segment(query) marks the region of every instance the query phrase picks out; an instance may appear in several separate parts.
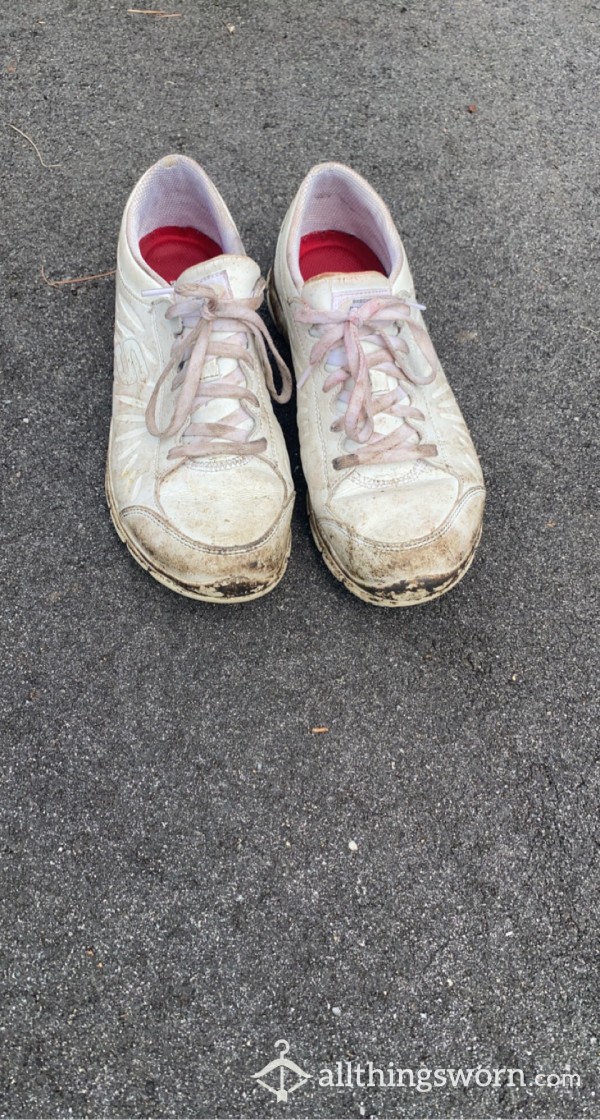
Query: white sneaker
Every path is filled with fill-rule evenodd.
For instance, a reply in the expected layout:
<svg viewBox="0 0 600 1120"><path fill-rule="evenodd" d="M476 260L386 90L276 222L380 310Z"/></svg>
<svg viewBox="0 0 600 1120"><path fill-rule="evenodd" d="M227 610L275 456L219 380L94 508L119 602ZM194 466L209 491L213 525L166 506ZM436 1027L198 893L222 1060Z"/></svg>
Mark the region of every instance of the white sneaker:
<svg viewBox="0 0 600 1120"><path fill-rule="evenodd" d="M195 161L176 155L159 160L139 181L126 205L119 239L116 296L114 397L106 480L107 499L115 527L136 560L160 582L187 596L213 602L240 602L258 597L277 585L285 570L291 542L290 527L294 494L286 446L269 399L289 400L292 379L257 313L264 287L259 267L246 255L235 224L215 186ZM277 394L264 342L268 342L282 374L283 390Z"/></svg>
<svg viewBox="0 0 600 1120"><path fill-rule="evenodd" d="M269 291L270 310L289 339L298 381L298 423L303 467L308 486L310 521L314 537L330 570L355 594L368 602L389 606L406 606L435 598L455 586L470 566L481 532L485 493L480 464L464 421L425 328L402 243L387 208L373 189L357 174L343 165L329 163L315 166L301 185L282 226Z"/></svg>

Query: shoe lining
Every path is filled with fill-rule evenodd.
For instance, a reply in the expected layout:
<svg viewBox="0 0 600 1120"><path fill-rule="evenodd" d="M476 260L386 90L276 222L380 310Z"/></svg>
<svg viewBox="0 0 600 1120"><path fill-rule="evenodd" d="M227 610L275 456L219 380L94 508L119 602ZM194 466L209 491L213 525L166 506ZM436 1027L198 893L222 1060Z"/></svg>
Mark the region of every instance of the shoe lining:
<svg viewBox="0 0 600 1120"><path fill-rule="evenodd" d="M201 263L219 254L244 254L243 245L226 206L208 177L194 162L182 156L168 156L148 171L134 189L128 213L127 238L140 262L148 264L169 282L177 278L185 268Z"/></svg>
<svg viewBox="0 0 600 1120"><path fill-rule="evenodd" d="M320 234L330 239L331 260L341 258L342 268L333 266L335 271L360 271L376 269L389 277L400 262L400 242L387 209L369 185L342 165L326 165L307 181L301 202L297 228L297 245L299 271L305 279L302 263L299 259L303 242L308 267L312 268L311 255ZM315 244L304 240L314 234L318 235ZM331 242L333 234L337 244ZM361 242L360 250L355 242ZM322 271L333 271L329 268Z"/></svg>
<svg viewBox="0 0 600 1120"><path fill-rule="evenodd" d="M139 249L142 257L152 270L168 283L176 281L185 270L222 254L223 248L209 236L190 226L167 225L153 230L142 237L139 242Z"/></svg>
<svg viewBox="0 0 600 1120"><path fill-rule="evenodd" d="M330 273L353 273L367 271L374 271L386 274L382 262L369 246L360 238L336 229L314 231L305 235L300 238L299 259L300 272L305 282L317 276Z"/></svg>

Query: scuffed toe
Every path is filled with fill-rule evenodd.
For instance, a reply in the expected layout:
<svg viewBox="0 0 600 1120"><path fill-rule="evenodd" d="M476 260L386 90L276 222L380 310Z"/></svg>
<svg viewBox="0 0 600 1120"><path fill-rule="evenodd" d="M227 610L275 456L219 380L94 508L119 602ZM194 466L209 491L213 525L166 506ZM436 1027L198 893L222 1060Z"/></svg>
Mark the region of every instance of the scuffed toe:
<svg viewBox="0 0 600 1120"><path fill-rule="evenodd" d="M332 572L360 597L375 604L390 606L406 606L436 598L458 583L470 566L481 532L485 495L482 486L465 492L442 524L425 537L407 539L405 521L403 531L399 529L394 542L390 523L376 535L366 536L355 526L325 517L318 520L311 514L311 521L317 542Z"/></svg>
<svg viewBox="0 0 600 1120"><path fill-rule="evenodd" d="M127 543L135 557L161 582L186 595L211 601L232 601L258 597L273 588L284 572L290 547L290 528L292 505L291 500L278 518L261 537L242 547L211 547L187 537L167 523L152 510L137 508L126 510L121 514L121 525Z"/></svg>

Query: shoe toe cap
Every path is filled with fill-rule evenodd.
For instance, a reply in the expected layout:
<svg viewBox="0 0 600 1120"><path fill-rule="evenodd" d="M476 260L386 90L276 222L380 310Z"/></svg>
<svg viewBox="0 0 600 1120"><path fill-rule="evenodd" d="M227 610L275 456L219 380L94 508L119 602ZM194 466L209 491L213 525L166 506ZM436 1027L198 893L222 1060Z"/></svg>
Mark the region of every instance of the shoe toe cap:
<svg viewBox="0 0 600 1120"><path fill-rule="evenodd" d="M397 493L385 501L356 502L352 517L328 516L317 519L317 534L325 554L340 570L337 574L359 595L371 601L389 605L408 605L436 597L456 584L468 569L480 536L485 497L483 487L477 486L458 494L448 503L452 487L443 487L434 500L422 492L419 499L406 504Z"/></svg>
<svg viewBox="0 0 600 1120"><path fill-rule="evenodd" d="M244 548L231 548L208 547L183 535L152 510L140 508L124 511L121 518L127 542L136 559L162 582L185 594L198 598L219 601L253 598L267 591L277 583L285 568L290 547L290 525L292 508L290 503L265 535Z"/></svg>
<svg viewBox="0 0 600 1120"><path fill-rule="evenodd" d="M186 594L215 601L256 597L275 585L283 572L289 551L293 497L280 475L267 463L250 464L230 471L217 460L213 469L196 470L188 465L163 479L158 488L157 507L131 506L121 511L120 520L129 547L138 560L163 582Z"/></svg>
<svg viewBox="0 0 600 1120"><path fill-rule="evenodd" d="M209 463L189 461L165 477L158 486L158 503L165 520L186 537L210 548L246 548L266 535L277 521L289 495L283 478L267 461L251 459L232 464L230 460L213 459Z"/></svg>

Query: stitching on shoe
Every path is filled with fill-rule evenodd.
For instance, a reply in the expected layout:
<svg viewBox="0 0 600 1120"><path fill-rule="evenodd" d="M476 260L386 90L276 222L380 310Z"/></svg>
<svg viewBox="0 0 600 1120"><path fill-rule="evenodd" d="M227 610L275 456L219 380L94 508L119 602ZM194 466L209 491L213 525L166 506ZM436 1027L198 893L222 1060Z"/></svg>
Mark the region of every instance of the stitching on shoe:
<svg viewBox="0 0 600 1120"><path fill-rule="evenodd" d="M358 477L358 472L361 468L355 468L356 473L355 478L359 478L360 488L371 489L386 490L400 488L407 486L417 479L423 474L424 460L418 460L406 475L400 478L376 479L372 479L367 476L362 474Z"/></svg>
<svg viewBox="0 0 600 1120"><path fill-rule="evenodd" d="M485 494L485 487L479 486L472 489L461 498L451 515L438 529L428 536L406 544L396 545L388 545L373 538L369 538L350 532L331 517L322 517L319 521L328 523L345 537L353 542L370 546L376 545L380 551L393 553L407 551L421 548L442 538L453 525L463 508L474 495Z"/></svg>
<svg viewBox="0 0 600 1120"><path fill-rule="evenodd" d="M183 545L196 551L220 555L230 555L243 554L254 551L270 541L277 533L290 505L293 504L294 496L293 494L283 508L281 513L269 532L249 545L235 546L212 546L194 541L171 527L155 512L143 506L129 506L120 511L119 515L121 519L137 515L152 521L168 535Z"/></svg>

